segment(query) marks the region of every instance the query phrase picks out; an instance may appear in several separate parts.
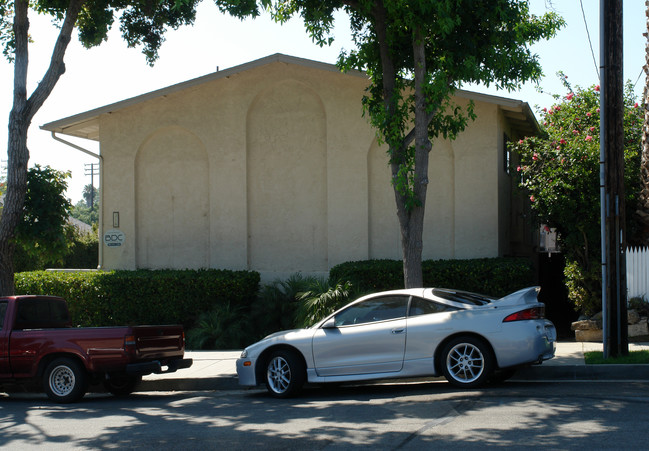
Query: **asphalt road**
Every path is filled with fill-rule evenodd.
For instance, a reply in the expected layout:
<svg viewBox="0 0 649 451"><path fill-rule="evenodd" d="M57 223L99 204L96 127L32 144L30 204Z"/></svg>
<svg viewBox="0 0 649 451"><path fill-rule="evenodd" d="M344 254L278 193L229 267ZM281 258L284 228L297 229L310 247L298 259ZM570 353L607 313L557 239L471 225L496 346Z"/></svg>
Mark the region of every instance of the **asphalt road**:
<svg viewBox="0 0 649 451"><path fill-rule="evenodd" d="M459 390L444 382L427 382L328 388L308 387L300 398L285 400L271 399L264 390L235 391L138 393L123 399L101 394L90 394L77 405L53 405L41 394L0 395L0 449L38 449L247 449L467 449L503 448L514 449L648 449L647 426L649 422L649 382L565 382L513 382L474 391Z"/></svg>

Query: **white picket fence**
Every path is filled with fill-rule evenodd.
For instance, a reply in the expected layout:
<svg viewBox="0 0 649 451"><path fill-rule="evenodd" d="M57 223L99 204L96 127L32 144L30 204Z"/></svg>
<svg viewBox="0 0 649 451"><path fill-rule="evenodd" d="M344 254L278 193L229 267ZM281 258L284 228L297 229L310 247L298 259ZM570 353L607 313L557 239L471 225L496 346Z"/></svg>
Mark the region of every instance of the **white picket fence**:
<svg viewBox="0 0 649 451"><path fill-rule="evenodd" d="M649 248L645 247L641 248L627 248L626 255L627 288L628 296L627 300L636 297L643 297L649 300Z"/></svg>

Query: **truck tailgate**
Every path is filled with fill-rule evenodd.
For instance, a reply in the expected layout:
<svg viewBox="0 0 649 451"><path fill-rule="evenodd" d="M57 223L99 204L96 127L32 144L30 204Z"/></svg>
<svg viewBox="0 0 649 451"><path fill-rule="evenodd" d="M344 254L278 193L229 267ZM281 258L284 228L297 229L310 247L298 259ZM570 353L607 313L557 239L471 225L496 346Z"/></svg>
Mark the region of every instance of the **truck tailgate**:
<svg viewBox="0 0 649 451"><path fill-rule="evenodd" d="M184 353L184 334L181 326L134 326L133 330L136 348L136 355L138 360L159 359L178 357L182 357Z"/></svg>

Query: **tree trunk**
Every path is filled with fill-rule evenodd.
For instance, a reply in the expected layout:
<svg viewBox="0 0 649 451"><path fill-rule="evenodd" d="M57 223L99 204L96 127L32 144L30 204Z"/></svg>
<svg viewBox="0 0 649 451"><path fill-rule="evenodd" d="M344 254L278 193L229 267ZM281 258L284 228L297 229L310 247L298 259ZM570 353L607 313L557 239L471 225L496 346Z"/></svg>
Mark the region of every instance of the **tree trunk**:
<svg viewBox="0 0 649 451"><path fill-rule="evenodd" d="M16 0L15 5L15 12L13 28L16 43L14 69L14 92L12 109L9 117L8 134L8 150L7 188L2 215L0 219L0 295L10 295L14 293L14 287L13 254L14 246L12 241L15 228L20 221L22 208L26 191L26 177L29 154L27 148L27 132L31 120L28 116L28 105L26 93L26 85L28 61L28 34L29 28L28 13L28 2L24 0Z"/></svg>
<svg viewBox="0 0 649 451"><path fill-rule="evenodd" d="M408 221L401 225L403 254L405 288L423 287L422 255L423 249L423 229L428 179L429 153L432 146L428 134L428 120L426 112L426 100L424 92L424 87L426 75L425 43L419 31L413 35L413 43L415 90L415 154L414 195L418 202L402 215ZM408 145L404 143L404 148Z"/></svg>
<svg viewBox="0 0 649 451"><path fill-rule="evenodd" d="M413 48L415 63L415 131L404 137L401 142L387 142L389 148L391 170L401 236L404 282L405 288L423 287L422 255L423 247L423 228L428 177L429 152L432 146L428 135L428 124L433 116L426 113L426 101L423 88L426 76L425 51L425 42L418 33L413 38ZM388 123L397 116L394 94L397 75L388 44L386 16L382 2L378 2L374 11L375 25L381 58L383 86L383 97ZM414 205L408 201L408 194L400 192L395 182L406 163L408 148L414 137L415 142L414 197L418 202Z"/></svg>
<svg viewBox="0 0 649 451"><path fill-rule="evenodd" d="M29 153L27 146L27 134L33 118L52 91L58 80L65 70L63 60L76 20L85 0L71 0L55 46L48 69L38 86L28 100L27 95L28 44L29 35L28 0L16 0L14 4L15 10L13 29L15 42L14 81L13 107L9 116L7 187L2 215L0 219L0 295L10 295L14 293L13 240L16 228L22 217L24 200L26 192L27 168Z"/></svg>
<svg viewBox="0 0 649 451"><path fill-rule="evenodd" d="M22 209L26 192L27 164L29 157L27 146L27 131L29 124L24 122L19 113L14 114L15 108L10 116L9 127L8 154L7 186L2 215L0 219L0 295L14 295L14 269L13 265L14 245L13 241L14 231L22 217Z"/></svg>
<svg viewBox="0 0 649 451"><path fill-rule="evenodd" d="M387 141L389 149L392 182L397 208L397 214L400 226L402 249L404 281L405 287L409 288L409 281L417 272L421 274L421 254L418 259L416 254L408 244L410 240L409 214L406 208L406 198L398 189L396 181L399 176L399 172L405 160L402 142ZM383 87L383 103L386 109L387 121L391 122L397 115L394 97L397 75L388 44L386 16L384 5L378 1L374 11L375 27L380 51Z"/></svg>

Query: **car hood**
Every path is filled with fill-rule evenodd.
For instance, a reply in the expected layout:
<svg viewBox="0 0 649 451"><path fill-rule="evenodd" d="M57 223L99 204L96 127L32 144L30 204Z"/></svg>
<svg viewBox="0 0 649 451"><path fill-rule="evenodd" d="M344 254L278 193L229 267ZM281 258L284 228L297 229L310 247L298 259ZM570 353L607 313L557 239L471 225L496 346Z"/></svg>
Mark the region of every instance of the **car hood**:
<svg viewBox="0 0 649 451"><path fill-rule="evenodd" d="M307 329L293 329L289 330L279 331L271 334L263 338L260 342L268 340L271 340L280 337L286 337L287 335L291 335L299 333L304 331Z"/></svg>
<svg viewBox="0 0 649 451"><path fill-rule="evenodd" d="M296 346L305 342L306 341L310 341L315 331L311 329L293 329L272 333L261 340L247 347L246 350L249 353L257 353L270 346L276 344L290 344Z"/></svg>

